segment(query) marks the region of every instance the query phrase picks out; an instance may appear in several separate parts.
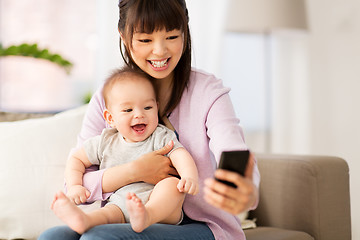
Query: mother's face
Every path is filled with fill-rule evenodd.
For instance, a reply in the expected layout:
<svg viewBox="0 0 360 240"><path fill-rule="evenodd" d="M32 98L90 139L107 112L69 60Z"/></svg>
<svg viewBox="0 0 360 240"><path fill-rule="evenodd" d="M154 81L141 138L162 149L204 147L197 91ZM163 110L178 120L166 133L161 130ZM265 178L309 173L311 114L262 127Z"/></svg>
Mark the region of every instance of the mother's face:
<svg viewBox="0 0 360 240"><path fill-rule="evenodd" d="M163 30L155 31L151 34L135 32L133 35L132 46L129 48L132 60L145 72L156 79L172 78L174 70L182 55L184 47L184 35L182 31L177 29L170 31Z"/></svg>

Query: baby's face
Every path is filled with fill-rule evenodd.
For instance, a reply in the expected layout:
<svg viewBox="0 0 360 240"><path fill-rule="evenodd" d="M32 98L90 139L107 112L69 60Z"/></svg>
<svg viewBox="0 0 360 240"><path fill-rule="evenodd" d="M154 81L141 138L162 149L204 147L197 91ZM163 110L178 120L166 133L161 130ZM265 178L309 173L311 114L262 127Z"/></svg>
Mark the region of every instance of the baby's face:
<svg viewBox="0 0 360 240"><path fill-rule="evenodd" d="M110 92L110 110L113 120L111 126L116 128L125 139L128 142L137 142L142 141L149 137L155 130L158 124L158 108L154 90L150 82L147 80L136 77L136 79L131 79L119 82L114 85Z"/></svg>

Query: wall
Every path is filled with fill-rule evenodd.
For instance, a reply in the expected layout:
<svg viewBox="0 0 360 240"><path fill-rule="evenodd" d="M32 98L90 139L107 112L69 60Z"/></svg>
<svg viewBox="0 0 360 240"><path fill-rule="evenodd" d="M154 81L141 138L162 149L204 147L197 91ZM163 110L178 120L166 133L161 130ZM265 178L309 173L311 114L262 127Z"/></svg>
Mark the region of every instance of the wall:
<svg viewBox="0 0 360 240"><path fill-rule="evenodd" d="M360 240L360 191L360 163L359 159L360 155L360 97L359 93L360 85L360 2L356 0L318 0L316 1L308 1L309 15L311 25L310 40L310 68L311 122L312 126L310 140L312 153L319 154L335 155L346 159L350 167L351 203L353 240Z"/></svg>

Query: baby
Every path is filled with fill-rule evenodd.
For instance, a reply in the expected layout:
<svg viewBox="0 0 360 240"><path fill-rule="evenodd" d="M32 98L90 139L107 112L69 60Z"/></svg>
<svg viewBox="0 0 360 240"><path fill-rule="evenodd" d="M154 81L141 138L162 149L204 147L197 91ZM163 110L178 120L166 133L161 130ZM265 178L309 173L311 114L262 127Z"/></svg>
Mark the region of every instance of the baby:
<svg viewBox="0 0 360 240"><path fill-rule="evenodd" d="M68 191L66 196L62 191L56 194L51 207L55 214L77 233L82 234L94 226L111 223L130 223L134 231L141 232L150 225L156 223L179 224L183 217L182 206L186 193L194 195L198 193L198 175L196 166L189 152L179 143L174 132L158 122L158 106L154 87L147 75L139 70L134 70L128 67L124 67L111 75L106 81L103 88L103 95L106 108L103 113L104 118L111 128L104 129L101 135L91 138L84 142L83 147L79 149L70 157L66 166L65 178ZM76 206L75 202L81 202L89 196L89 191L82 186L82 178L86 168L92 165L99 165L101 169L117 166L139 158L143 154L160 149L170 141L174 141L174 148L167 154L181 178L171 177L166 178L154 185L142 182L132 183L122 187L112 194L105 206L92 212L86 213Z"/></svg>

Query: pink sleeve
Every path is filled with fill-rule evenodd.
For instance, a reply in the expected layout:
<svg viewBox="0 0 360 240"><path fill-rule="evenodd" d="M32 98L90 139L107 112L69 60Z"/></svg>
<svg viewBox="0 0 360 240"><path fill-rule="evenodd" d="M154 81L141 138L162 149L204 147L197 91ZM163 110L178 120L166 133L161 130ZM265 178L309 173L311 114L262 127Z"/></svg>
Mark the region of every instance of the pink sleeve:
<svg viewBox="0 0 360 240"><path fill-rule="evenodd" d="M77 147L78 147L82 146L83 142L89 138L96 136L101 134L102 130L108 126L105 121L103 117L103 112L105 108L104 101L101 92L102 88L99 88L94 94L89 104L85 115L83 121L81 130L78 136Z"/></svg>
<svg viewBox="0 0 360 240"><path fill-rule="evenodd" d="M103 89L99 88L94 94L88 106L86 114L85 114L81 130L78 136L77 145L72 151L72 152L81 146L82 146L83 142L89 138L96 136L101 134L102 130L108 126L103 118L103 111L105 107L101 91ZM88 189L91 193L91 195L87 201L88 202L93 202L99 200L106 200L112 193L102 193L102 178L105 170L98 170L98 166L93 166L87 169L83 177L83 183L84 187Z"/></svg>
<svg viewBox="0 0 360 240"><path fill-rule="evenodd" d="M94 166L87 169L86 172L83 177L83 186L89 190L91 194L89 198L87 200L88 204L98 200L102 200L103 201L107 199L112 193L103 193L102 190L102 177L104 173L105 169L99 170L98 170L97 166Z"/></svg>
<svg viewBox="0 0 360 240"><path fill-rule="evenodd" d="M245 143L243 131L241 125L239 125L239 120L236 116L233 106L228 93L224 93L214 101L208 113L206 124L208 130L207 132L210 140L209 144L210 148L214 155L218 164L220 157L221 151L228 151L237 150L248 149ZM258 168L257 163L255 162L253 174L253 181L256 187L259 188L260 178L260 174ZM256 208L258 203L256 202L252 209Z"/></svg>

